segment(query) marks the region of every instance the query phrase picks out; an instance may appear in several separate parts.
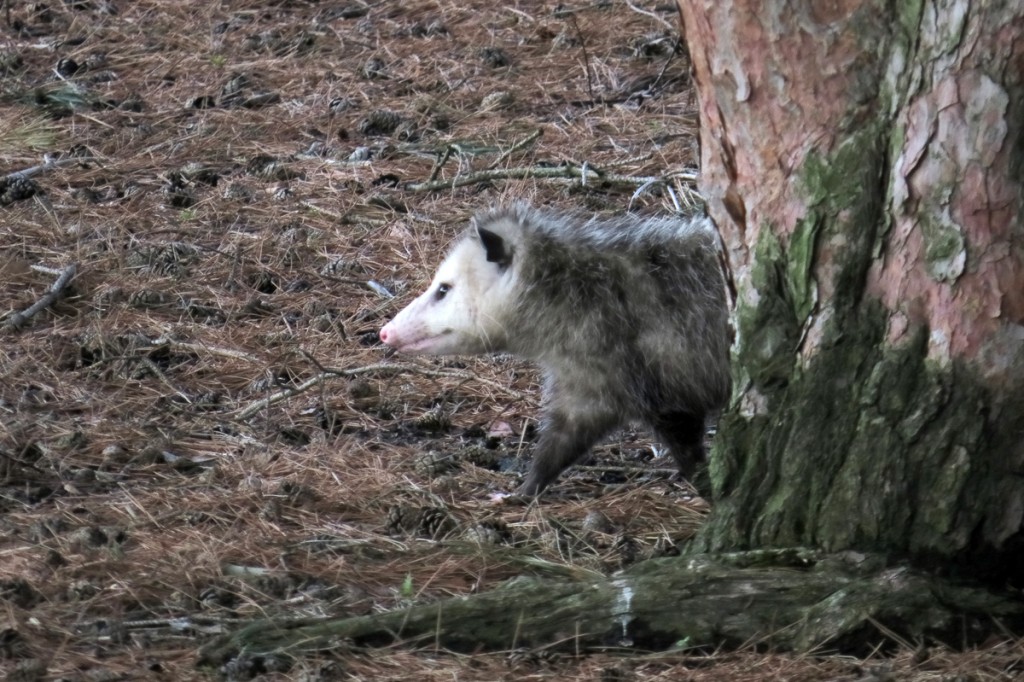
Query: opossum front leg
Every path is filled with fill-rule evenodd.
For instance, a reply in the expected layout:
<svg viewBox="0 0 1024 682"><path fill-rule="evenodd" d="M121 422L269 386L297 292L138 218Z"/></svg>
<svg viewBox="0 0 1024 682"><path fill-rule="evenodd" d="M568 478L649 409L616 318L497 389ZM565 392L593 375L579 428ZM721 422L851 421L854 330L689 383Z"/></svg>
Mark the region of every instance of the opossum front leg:
<svg viewBox="0 0 1024 682"><path fill-rule="evenodd" d="M705 415L679 411L659 414L652 426L659 437L669 449L678 466L680 475L692 484L701 495L707 497L710 492L708 482L704 480L703 471L698 472L698 468L705 460L704 436L706 431L706 422Z"/></svg>
<svg viewBox="0 0 1024 682"><path fill-rule="evenodd" d="M540 436L534 454L531 469L524 483L517 489L516 494L527 496L536 496L559 477L562 471L581 458L595 443L618 423L620 417L610 414L604 415L591 413L584 415L572 414L565 412L554 412L548 414L542 423Z"/></svg>

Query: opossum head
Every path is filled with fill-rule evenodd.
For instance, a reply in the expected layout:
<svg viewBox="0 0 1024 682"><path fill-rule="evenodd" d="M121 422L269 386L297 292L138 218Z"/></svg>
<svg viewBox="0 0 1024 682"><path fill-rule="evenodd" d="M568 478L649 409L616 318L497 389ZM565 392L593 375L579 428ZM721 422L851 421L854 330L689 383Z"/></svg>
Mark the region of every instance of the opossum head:
<svg viewBox="0 0 1024 682"><path fill-rule="evenodd" d="M439 267L428 289L397 314L394 319L380 330L380 339L386 344L404 353L436 355L479 354L505 350L507 343L506 326L514 294L515 272L513 261L515 250L511 231L516 227L511 220L500 220L482 224L476 221L468 232L452 249Z"/></svg>

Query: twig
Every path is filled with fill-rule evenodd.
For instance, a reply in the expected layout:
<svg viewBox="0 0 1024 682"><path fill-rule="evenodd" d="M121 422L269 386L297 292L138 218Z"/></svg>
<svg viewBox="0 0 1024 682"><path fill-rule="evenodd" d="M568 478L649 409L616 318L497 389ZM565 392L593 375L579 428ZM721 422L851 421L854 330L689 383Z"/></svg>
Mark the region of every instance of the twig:
<svg viewBox="0 0 1024 682"><path fill-rule="evenodd" d="M62 159L56 160L49 159L45 160L43 164L17 171L10 172L3 177L4 179L19 176L29 178L40 174L63 166L86 162L95 161L95 157L70 157Z"/></svg>
<svg viewBox="0 0 1024 682"><path fill-rule="evenodd" d="M514 398L518 400L524 399L524 395L518 391L471 373L455 370L437 370L406 364L381 363L354 368L346 369L325 367L322 373L308 379L297 386L277 392L253 403L236 414L236 419L243 420L276 403L304 392L331 378L338 377L349 377L370 374L392 375L406 373L441 378L454 378L466 380L474 380L495 389L509 393Z"/></svg>
<svg viewBox="0 0 1024 682"><path fill-rule="evenodd" d="M662 25L671 30L675 30L676 27L664 19L653 12L635 6L630 0L626 0L626 5L632 10L638 13L649 17L661 23Z"/></svg>
<svg viewBox="0 0 1024 682"><path fill-rule="evenodd" d="M654 156L650 152L612 161L605 164L605 167L611 168L615 168L634 165L648 161Z"/></svg>
<svg viewBox="0 0 1024 682"><path fill-rule="evenodd" d="M570 19L577 34L584 60L584 66L587 79L588 92L592 100L595 99L590 69L590 63L585 44L585 39L577 23L575 15L570 15Z"/></svg>
<svg viewBox="0 0 1024 682"><path fill-rule="evenodd" d="M675 180L687 183L691 185L695 185L698 178L698 171L677 171L664 175L663 179L667 181L670 180Z"/></svg>
<svg viewBox="0 0 1024 682"><path fill-rule="evenodd" d="M165 337L161 337L150 341L151 346L167 346L182 350L191 351L196 353L205 352L215 355L232 358L254 363L259 362L259 358L246 352L233 349L221 348L203 344L186 342L173 340Z"/></svg>
<svg viewBox="0 0 1024 682"><path fill-rule="evenodd" d="M255 402L239 412L235 417L240 420L245 420L260 411L280 401L302 393L311 388L323 382L335 374L326 372L310 378L296 387L280 391Z"/></svg>
<svg viewBox="0 0 1024 682"><path fill-rule="evenodd" d="M428 182L432 182L435 181L441 170L450 157L453 151L453 146L449 145L445 149L442 155L438 157L431 171Z"/></svg>
<svg viewBox="0 0 1024 682"><path fill-rule="evenodd" d="M313 354L301 348L297 351L319 371L323 373L328 371Z"/></svg>
<svg viewBox="0 0 1024 682"><path fill-rule="evenodd" d="M635 200L649 188L654 185L659 183L657 181L652 181L643 184L637 188L631 197L627 205L627 211L632 210L632 206Z"/></svg>
<svg viewBox="0 0 1024 682"><path fill-rule="evenodd" d="M174 393L183 399L187 404L192 404L192 400L182 391L175 386L166 376L162 370L148 357L138 357L137 360L141 362L151 372L166 386Z"/></svg>
<svg viewBox="0 0 1024 682"><path fill-rule="evenodd" d="M38 264L33 264L28 267L34 271L54 276L60 276L64 270L57 268L53 268L46 266Z"/></svg>
<svg viewBox="0 0 1024 682"><path fill-rule="evenodd" d="M168 628L178 631L208 624L214 625L229 624L235 625L251 622L247 619L224 617L196 614L170 618L153 619L121 622L120 626L126 630Z"/></svg>
<svg viewBox="0 0 1024 682"><path fill-rule="evenodd" d="M623 465L576 465L572 468L576 471L581 471L597 473L614 472L618 472L624 474L655 474L667 476L672 476L678 473L678 469Z"/></svg>
<svg viewBox="0 0 1024 682"><path fill-rule="evenodd" d="M334 275L321 274L320 276L325 280L342 284L356 285L362 287L369 287L372 291L373 287L369 285L368 280L356 278L351 278L332 276Z"/></svg>
<svg viewBox="0 0 1024 682"><path fill-rule="evenodd" d="M678 213L682 213L683 209L678 196L675 190L670 183L665 186L665 190L668 194L672 202L674 210Z"/></svg>
<svg viewBox="0 0 1024 682"><path fill-rule="evenodd" d="M515 8L507 7L503 7L504 10L515 14L521 16L528 21L532 22L536 21L533 16L521 10Z"/></svg>
<svg viewBox="0 0 1024 682"><path fill-rule="evenodd" d="M411 373L431 377L440 377L456 378L467 380L473 380L497 390L503 391L510 394L514 399L521 400L527 398L524 394L499 383L479 376L471 372L445 369L441 370L435 370L415 365L403 364L382 363L348 370L332 368L325 368L330 372L342 376L352 376L369 373L380 372L391 374Z"/></svg>
<svg viewBox="0 0 1024 682"><path fill-rule="evenodd" d="M55 302L77 273L77 263L72 263L63 270L56 281L38 301L24 311L14 313L5 323L5 328L16 331L23 327L29 319Z"/></svg>
<svg viewBox="0 0 1024 682"><path fill-rule="evenodd" d="M680 47L682 42L682 38L676 38L671 51L669 55L654 81L648 88L650 90L654 90L662 80L666 72L668 67L672 62Z"/></svg>
<svg viewBox="0 0 1024 682"><path fill-rule="evenodd" d="M344 222L344 216L341 214L319 206L312 202L307 200L298 202L302 205L316 213L321 214L334 219L340 222Z"/></svg>
<svg viewBox="0 0 1024 682"><path fill-rule="evenodd" d="M513 144L510 148L503 152L499 156L489 167L489 169L495 169L504 161L514 153L528 146L541 137L543 133L543 129L537 129L527 137ZM431 181L435 179L432 176Z"/></svg>
<svg viewBox="0 0 1024 682"><path fill-rule="evenodd" d="M589 167L585 169L571 166L547 167L492 169L475 172L449 180L415 183L408 185L407 189L414 192L435 191L454 188L498 179L557 178L580 180L597 180L605 183L638 186L663 179L657 176L633 176L614 174L604 174ZM691 181L695 181L695 175L691 175Z"/></svg>

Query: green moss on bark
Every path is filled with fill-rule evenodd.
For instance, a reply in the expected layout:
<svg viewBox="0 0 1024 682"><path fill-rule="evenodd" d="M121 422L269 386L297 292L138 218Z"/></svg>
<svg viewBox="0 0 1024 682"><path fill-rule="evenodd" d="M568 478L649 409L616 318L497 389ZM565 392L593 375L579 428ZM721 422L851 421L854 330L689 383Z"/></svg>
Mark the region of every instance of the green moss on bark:
<svg viewBox="0 0 1024 682"><path fill-rule="evenodd" d="M1024 448L1011 442L1024 426L1024 400L991 395L967 367L938 365L927 360L928 329L919 328L897 348L885 345L888 312L879 302L863 298L865 278L876 249L875 234L884 228L885 160L889 142L880 136L878 126L866 126L827 159L810 155L800 180L807 197L807 213L785 244L767 225L760 230L750 282L757 294L739 299L756 303L738 306L739 337L736 352L738 391L756 394L755 400L737 400L720 422L710 468L717 504L694 548L697 552L808 545L833 550L857 548L930 558L966 558L981 545L995 545L1018 530L1024 510L1006 506L1006 500L1020 498L1020 476L1011 472L1024 466ZM802 362L796 353L807 315L827 313L812 355ZM834 295L814 307L815 277L827 276ZM935 256L944 258L957 251L953 240L936 239ZM1002 404L1000 419L989 417Z"/></svg>
<svg viewBox="0 0 1024 682"><path fill-rule="evenodd" d="M877 122L870 125L861 125L856 132L851 133L828 159L813 153L807 157L799 182L807 198L807 220L818 226L817 244L828 251L834 293L829 303L841 319L859 303L867 271L871 263L875 233L884 219L883 204L886 162L884 141L881 136L882 124Z"/></svg>
<svg viewBox="0 0 1024 682"><path fill-rule="evenodd" d="M800 326L795 316L785 274L787 259L779 241L770 229L761 231L761 237L755 247L755 265L752 272L752 286L760 295L756 304L750 305L740 302L737 312L737 322L742 342L738 349L739 363L755 386L770 386L780 381L786 381L791 373L793 356L800 333ZM737 384L745 383L740 377Z"/></svg>
<svg viewBox="0 0 1024 682"><path fill-rule="evenodd" d="M817 546L831 551L853 548L914 556L924 560L966 560L988 545L994 550L1020 527L1022 510L1011 502L1020 499L1022 457L1019 435L1024 427L1024 398L992 395L965 365L939 365L927 359L927 332L921 328L910 343L895 347L884 347L885 312L878 303L865 302L858 315L847 317L842 325L832 325L826 342L808 366L772 396L770 414L750 416L735 408L723 416L712 456L713 480L718 497L712 516L694 546L697 551L735 550L756 547ZM1002 580L1014 563L973 566L972 573L987 571Z"/></svg>
<svg viewBox="0 0 1024 682"><path fill-rule="evenodd" d="M953 281L962 274L966 260L965 241L960 231L951 220L935 219L924 213L919 223L925 246L925 256L927 271L936 281ZM935 202L937 206L946 205L949 201L948 197L931 197L930 201Z"/></svg>
<svg viewBox="0 0 1024 682"><path fill-rule="evenodd" d="M969 642L965 637L981 638L989 633L993 618L1000 619L1000 627L1012 627L1024 618L1024 607L1001 594L952 584L907 567L887 567L885 556L847 553L832 555L797 548L781 551L765 551L645 561L609 577L595 577L579 582L521 580L501 589L388 612L353 617L254 622L205 644L200 654L199 665L220 666L235 658L293 657L320 650L337 650L346 639L360 646L392 646L401 641L435 645L459 651L502 650L541 647L579 652L612 647L659 651L685 642L691 647L745 647L753 640L773 649L809 651L826 647L854 652L878 646L880 633L912 640Z"/></svg>
<svg viewBox="0 0 1024 682"><path fill-rule="evenodd" d="M808 318L817 302L817 287L813 277L812 267L814 261L817 238L820 228L820 221L804 219L798 222L794 231L790 238L787 262L787 282L796 321L801 323Z"/></svg>
<svg viewBox="0 0 1024 682"><path fill-rule="evenodd" d="M797 350L803 329L817 302L817 284L814 279L814 266L818 248L827 248L834 272L835 295L829 304L845 316L860 299L864 278L871 261L874 231L880 216L881 177L878 170L882 153L876 128L869 126L840 146L833 158L826 160L812 153L805 164L801 185L807 196L807 215L797 223L785 245L769 225L760 231L754 254L750 285L757 293L751 304L741 295L736 314L739 336L736 358L739 371L734 384L743 387L749 383L763 395L769 398L792 379L797 367Z"/></svg>
<svg viewBox="0 0 1024 682"><path fill-rule="evenodd" d="M880 309L840 327L832 327L814 361L804 370L794 373L790 382L771 396L769 414L751 416L734 407L722 418L712 457L712 477L718 499L703 538L708 549L741 549L760 546L778 547L812 543L817 539L818 510L832 491L832 484L846 460L838 454L848 449L859 427L858 404L883 331Z"/></svg>

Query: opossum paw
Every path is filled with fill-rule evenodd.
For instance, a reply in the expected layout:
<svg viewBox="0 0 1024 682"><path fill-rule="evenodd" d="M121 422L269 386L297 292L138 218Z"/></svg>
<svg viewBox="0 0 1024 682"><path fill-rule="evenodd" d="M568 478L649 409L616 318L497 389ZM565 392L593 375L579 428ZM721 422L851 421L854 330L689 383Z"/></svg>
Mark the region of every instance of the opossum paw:
<svg viewBox="0 0 1024 682"><path fill-rule="evenodd" d="M531 498L531 499L539 496L543 489L543 487L538 485L530 480L527 480L514 491L513 495L518 497Z"/></svg>
<svg viewBox="0 0 1024 682"><path fill-rule="evenodd" d="M709 470L706 464L702 464L697 467L696 471L687 476L685 476L680 473L676 475L677 480L685 481L697 494L700 497L709 501L712 499L712 487Z"/></svg>
<svg viewBox="0 0 1024 682"><path fill-rule="evenodd" d="M490 494L488 498L488 503L492 505L528 505L536 499L534 496L526 496L522 495L517 492L508 493L500 492Z"/></svg>

